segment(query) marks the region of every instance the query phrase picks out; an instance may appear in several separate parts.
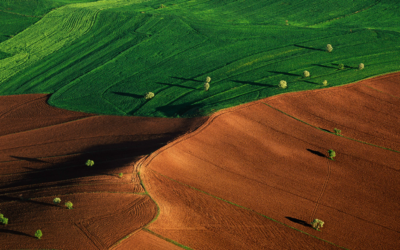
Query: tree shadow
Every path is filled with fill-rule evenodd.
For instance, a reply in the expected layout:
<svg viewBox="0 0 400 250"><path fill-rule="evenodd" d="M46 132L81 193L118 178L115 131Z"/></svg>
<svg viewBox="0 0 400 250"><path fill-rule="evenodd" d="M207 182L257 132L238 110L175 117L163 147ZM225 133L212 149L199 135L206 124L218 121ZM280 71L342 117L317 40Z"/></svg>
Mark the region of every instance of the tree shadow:
<svg viewBox="0 0 400 250"><path fill-rule="evenodd" d="M23 198L21 195L19 198L15 197L13 197L5 195L0 195L0 202L7 202L14 201L23 202L27 202L35 204L48 206L55 207L60 207L54 204L42 202L34 200L32 200L28 198Z"/></svg>
<svg viewBox="0 0 400 250"><path fill-rule="evenodd" d="M179 87L183 88L196 90L196 88L182 85L175 84L165 83L157 82L155 83L169 86L174 87Z"/></svg>
<svg viewBox="0 0 400 250"><path fill-rule="evenodd" d="M37 238L33 236L25 233L13 230L5 229L0 229L0 233L6 233L18 235L30 237L35 238Z"/></svg>
<svg viewBox="0 0 400 250"><path fill-rule="evenodd" d="M144 95L140 95L128 93L118 92L111 92L118 95L131 97L141 99L139 98L144 98Z"/></svg>
<svg viewBox="0 0 400 250"><path fill-rule="evenodd" d="M326 156L322 153L321 152L310 149L308 149L306 150L318 156L323 157L325 158Z"/></svg>
<svg viewBox="0 0 400 250"><path fill-rule="evenodd" d="M308 80L302 79L303 80L298 80L304 82L305 82L316 85L322 85Z"/></svg>
<svg viewBox="0 0 400 250"><path fill-rule="evenodd" d="M310 65L322 67L326 68L337 69L337 67L328 66L320 64L312 64Z"/></svg>
<svg viewBox="0 0 400 250"><path fill-rule="evenodd" d="M244 81L232 80L232 82L243 84L248 84L256 86L269 87L276 87L278 86L273 86L275 85L265 83L265 84L253 82L248 81Z"/></svg>
<svg viewBox="0 0 400 250"><path fill-rule="evenodd" d="M320 51L325 51L327 50L314 48L312 47L308 47L294 44L296 45L293 46L298 47L300 47L301 48L313 50Z"/></svg>
<svg viewBox="0 0 400 250"><path fill-rule="evenodd" d="M168 117L175 116L185 117L188 116L195 115L203 105L198 104L186 103L182 103L184 104L172 105L168 105L157 107L156 110L160 112L164 115Z"/></svg>
<svg viewBox="0 0 400 250"><path fill-rule="evenodd" d="M193 78L187 78L177 77L171 76L171 78L182 80L187 81L202 82L204 81L197 80Z"/></svg>
<svg viewBox="0 0 400 250"><path fill-rule="evenodd" d="M10 157L20 160L23 160L32 162L47 163L46 161L40 160L36 158L32 158L24 157L14 156L10 155Z"/></svg>
<svg viewBox="0 0 400 250"><path fill-rule="evenodd" d="M331 131L323 128L318 128L320 129L330 133L333 133Z"/></svg>
<svg viewBox="0 0 400 250"><path fill-rule="evenodd" d="M305 222L305 221L290 217L284 217L291 221L298 224L308 227L312 228L312 227L309 223Z"/></svg>
<svg viewBox="0 0 400 250"><path fill-rule="evenodd" d="M299 75L291 73L284 72L274 71L268 71L268 72L277 74L281 74L290 76L294 76L299 77Z"/></svg>

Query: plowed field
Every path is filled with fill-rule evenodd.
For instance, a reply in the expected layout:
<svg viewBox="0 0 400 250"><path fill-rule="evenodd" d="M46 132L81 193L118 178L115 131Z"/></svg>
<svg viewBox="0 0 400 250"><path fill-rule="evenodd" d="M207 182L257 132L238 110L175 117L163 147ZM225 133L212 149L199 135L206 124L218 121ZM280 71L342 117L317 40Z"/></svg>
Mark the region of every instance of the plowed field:
<svg viewBox="0 0 400 250"><path fill-rule="evenodd" d="M295 93L273 97L222 111L213 115L200 129L160 149L140 164L148 191L160 205L160 217L147 228L153 232L175 240L193 249L311 249L315 248L324 249L341 247L353 249L394 249L398 247L400 235L399 152L399 101L390 90L400 90L399 74L392 74L391 77L380 77L378 81L370 79L347 86L324 90ZM315 218L322 219L326 223L320 232L315 230L308 225ZM328 158L328 149L335 149L337 157L332 161ZM333 134L333 128L341 128L343 136ZM369 87L384 86L386 93Z"/></svg>
<svg viewBox="0 0 400 250"><path fill-rule="evenodd" d="M133 164L139 159L152 152L179 136L193 130L203 123L206 118L180 119L104 116L68 111L52 107L46 104L48 95L21 95L0 97L0 211L9 220L7 225L0 225L0 249L28 249L37 248L72 249L107 249L116 244L125 237L139 230L156 216L157 208L155 204L145 192ZM40 241L33 237L37 229L41 229L43 236ZM90 168L84 164L88 159L92 159L96 164ZM73 209L69 210L63 204L68 201L73 202ZM55 196L62 200L59 206L53 203Z"/></svg>

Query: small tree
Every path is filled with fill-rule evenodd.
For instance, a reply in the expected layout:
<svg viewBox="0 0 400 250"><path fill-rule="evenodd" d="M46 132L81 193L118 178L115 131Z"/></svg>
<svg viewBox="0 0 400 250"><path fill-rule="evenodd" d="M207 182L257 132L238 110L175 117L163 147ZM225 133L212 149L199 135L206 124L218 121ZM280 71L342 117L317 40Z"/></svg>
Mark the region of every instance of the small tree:
<svg viewBox="0 0 400 250"><path fill-rule="evenodd" d="M362 63L360 63L358 68L360 69L358 70L363 70L364 68L364 64Z"/></svg>
<svg viewBox="0 0 400 250"><path fill-rule="evenodd" d="M309 71L304 71L303 73L304 77L309 77L310 75Z"/></svg>
<svg viewBox="0 0 400 250"><path fill-rule="evenodd" d="M313 228L319 231L319 229L323 227L324 223L323 221L318 219L314 219L314 220L311 224Z"/></svg>
<svg viewBox="0 0 400 250"><path fill-rule="evenodd" d="M209 90L210 86L211 85L207 82L205 82L204 85L204 90L207 91Z"/></svg>
<svg viewBox="0 0 400 250"><path fill-rule="evenodd" d="M344 68L344 64L338 64L338 68L341 70L345 69Z"/></svg>
<svg viewBox="0 0 400 250"><path fill-rule="evenodd" d="M85 164L87 165L85 166L92 167L94 165L94 161L89 159L90 160L87 160Z"/></svg>
<svg viewBox="0 0 400 250"><path fill-rule="evenodd" d="M323 86L327 86L328 84L327 80L325 80L322 82Z"/></svg>
<svg viewBox="0 0 400 250"><path fill-rule="evenodd" d="M284 21L286 22L286 25L290 25L288 24L288 20Z"/></svg>
<svg viewBox="0 0 400 250"><path fill-rule="evenodd" d="M329 151L328 149L329 158L332 160L334 160L334 157L336 157L336 154L334 150L330 149Z"/></svg>
<svg viewBox="0 0 400 250"><path fill-rule="evenodd" d="M341 135L341 130L336 128L334 128L334 133L337 135Z"/></svg>
<svg viewBox="0 0 400 250"><path fill-rule="evenodd" d="M36 237L39 239L41 239L42 235L43 235L41 230L40 229L36 231L35 236Z"/></svg>
<svg viewBox="0 0 400 250"><path fill-rule="evenodd" d="M8 223L8 218L4 218L6 217L2 218L2 221L1 222L5 225L9 224Z"/></svg>
<svg viewBox="0 0 400 250"><path fill-rule="evenodd" d="M156 95L152 92L149 92L145 94L144 98L147 100L151 99Z"/></svg>
<svg viewBox="0 0 400 250"><path fill-rule="evenodd" d="M123 173L119 173L118 175L120 179L121 178L123 177Z"/></svg>
<svg viewBox="0 0 400 250"><path fill-rule="evenodd" d="M65 203L65 205L68 209L72 209L73 207L73 203L70 201L69 201Z"/></svg>
<svg viewBox="0 0 400 250"><path fill-rule="evenodd" d="M8 218L5 218L3 214L0 214L0 222L5 225L9 224L8 223Z"/></svg>
<svg viewBox="0 0 400 250"><path fill-rule="evenodd" d="M53 199L53 202L56 206L57 204L58 206L61 201L61 199L57 197Z"/></svg>
<svg viewBox="0 0 400 250"><path fill-rule="evenodd" d="M330 53L331 51L332 53L333 48L331 44L327 44L326 49L328 50L326 51Z"/></svg>
<svg viewBox="0 0 400 250"><path fill-rule="evenodd" d="M287 88L287 82L285 80L281 80L279 84L279 87L283 89Z"/></svg>
<svg viewBox="0 0 400 250"><path fill-rule="evenodd" d="M205 80L206 83L210 83L211 79L208 75L206 78L206 82Z"/></svg>

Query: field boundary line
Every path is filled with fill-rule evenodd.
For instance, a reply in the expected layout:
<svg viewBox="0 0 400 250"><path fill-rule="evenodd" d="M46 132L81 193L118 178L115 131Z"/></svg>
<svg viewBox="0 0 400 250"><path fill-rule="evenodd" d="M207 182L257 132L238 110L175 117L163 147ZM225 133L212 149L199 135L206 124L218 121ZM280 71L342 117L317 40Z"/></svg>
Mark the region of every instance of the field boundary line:
<svg viewBox="0 0 400 250"><path fill-rule="evenodd" d="M227 203L251 212L261 216L267 219L277 223L281 225L297 231L304 234L319 240L323 241L332 245L339 248L346 249L348 249L347 248L337 245L331 242L318 237L301 230L274 219L258 212L249 208L242 206L224 199L209 193L197 188L193 187L189 185L176 180L150 169L150 171L151 171L165 178L184 186L212 197L216 199Z"/></svg>
<svg viewBox="0 0 400 250"><path fill-rule="evenodd" d="M30 100L21 104L13 106L8 110L1 114L0 113L0 118L1 118L5 115L13 111L15 111L15 109L19 109L18 108L23 106L32 102L34 102L40 99L42 99L48 97L47 95L43 96L42 96L38 98L36 98L32 100Z"/></svg>
<svg viewBox="0 0 400 250"><path fill-rule="evenodd" d="M14 12L7 11L3 10L0 10L0 12L2 12L10 14L22 16L27 17L41 18L45 15L40 16L36 16L26 15Z"/></svg>
<svg viewBox="0 0 400 250"><path fill-rule="evenodd" d="M310 222L313 221L313 217L314 217L317 211L320 201L321 200L323 195L325 191L330 178L331 173L331 169L330 162L327 163L328 167L328 173L325 181L323 185L323 187L319 196L316 202L315 208L314 209L310 217Z"/></svg>
<svg viewBox="0 0 400 250"><path fill-rule="evenodd" d="M184 249L190 250L194 250L192 248L188 247L177 242L171 239L165 237L150 230L146 228L143 228L142 230L153 235L157 237L173 244Z"/></svg>
<svg viewBox="0 0 400 250"><path fill-rule="evenodd" d="M373 146L379 148L397 153L400 153L399 151L381 146L377 145L367 142L352 138L341 135L337 135L333 132L326 131L318 127L308 123L285 112L274 107L264 102L262 103L265 104L265 105L287 116L303 123L314 128L326 133L344 138L350 140L364 144L371 146ZM400 170L393 169L393 170L398 171Z"/></svg>
<svg viewBox="0 0 400 250"><path fill-rule="evenodd" d="M381 0L377 0L375 3L362 9L352 13L343 15L338 17L337 17L327 20L314 24L306 26L307 27L311 27L316 25L320 25L321 24L330 22L336 20L348 17L367 10L381 3Z"/></svg>

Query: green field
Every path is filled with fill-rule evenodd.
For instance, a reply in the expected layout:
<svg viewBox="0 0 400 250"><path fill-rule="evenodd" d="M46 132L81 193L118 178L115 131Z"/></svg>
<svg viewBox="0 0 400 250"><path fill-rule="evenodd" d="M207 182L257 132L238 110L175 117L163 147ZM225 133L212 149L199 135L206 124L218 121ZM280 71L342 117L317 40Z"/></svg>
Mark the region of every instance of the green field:
<svg viewBox="0 0 400 250"><path fill-rule="evenodd" d="M53 93L48 104L61 108L103 114L170 117L186 117L209 114L220 109L287 92L323 88L322 81L326 79L329 87L341 85L377 75L400 70L400 2L396 0L339 0L335 1L317 0L288 0L284 1L268 0L175 0L171 1L145 0L105 0L101 1L67 0L52 1L48 0L0 0L0 95L8 95L32 93ZM203 82L208 75L212 78L209 91L203 91ZM282 90L277 87L280 80L286 80L289 88ZM149 91L154 92L156 97L147 101L142 97ZM312 73L310 78L304 78L302 74L305 69ZM327 44L332 44L334 50L329 54L325 49ZM365 63L365 70L358 70L358 63ZM345 64L345 69L337 70L340 63Z"/></svg>

